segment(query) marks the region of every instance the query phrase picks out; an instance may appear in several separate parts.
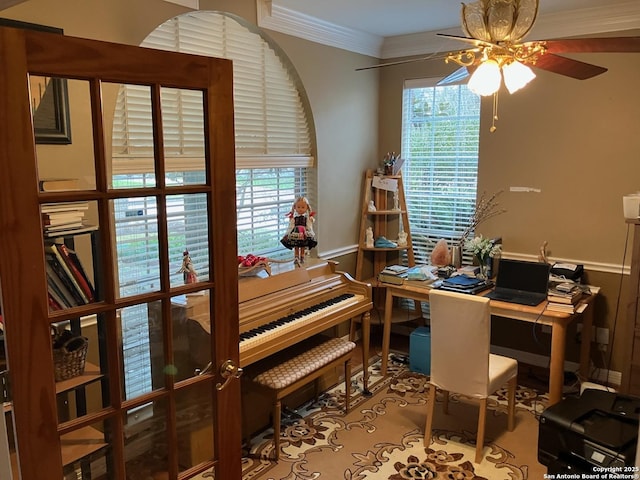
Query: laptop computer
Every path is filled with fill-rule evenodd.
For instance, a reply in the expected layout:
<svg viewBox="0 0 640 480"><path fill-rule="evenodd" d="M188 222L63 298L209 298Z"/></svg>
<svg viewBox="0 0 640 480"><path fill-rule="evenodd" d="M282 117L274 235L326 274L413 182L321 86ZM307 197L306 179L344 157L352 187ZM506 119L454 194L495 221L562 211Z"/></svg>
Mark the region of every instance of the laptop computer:
<svg viewBox="0 0 640 480"><path fill-rule="evenodd" d="M505 259L500 258L498 266L498 271L495 289L487 294L486 296L492 299L524 305L534 306L539 304L547 298L550 267L547 263L533 262Z"/></svg>

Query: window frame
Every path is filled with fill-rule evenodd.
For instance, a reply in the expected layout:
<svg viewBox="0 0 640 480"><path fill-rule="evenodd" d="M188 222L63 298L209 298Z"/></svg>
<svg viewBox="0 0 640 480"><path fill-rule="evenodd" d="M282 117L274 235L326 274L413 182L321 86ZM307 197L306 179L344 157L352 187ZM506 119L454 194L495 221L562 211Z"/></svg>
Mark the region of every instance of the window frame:
<svg viewBox="0 0 640 480"><path fill-rule="evenodd" d="M409 220L416 262L430 264L430 253L439 239L445 239L450 246L458 245L463 232L469 224L476 204L479 157L480 119L480 98L468 90L467 85L456 85L438 86L436 77L406 80L403 87L402 118L402 158L406 161L402 167ZM417 109L419 105L413 94L421 90L430 93L433 102L431 112L423 111L421 118ZM432 137L423 145L418 145L418 140L410 134L416 134L420 126ZM445 100L458 97L458 104L452 108ZM438 114L433 113L438 98L442 98ZM445 115L450 111L455 112L454 116ZM465 253L465 260L470 260L470 256ZM426 125L431 120L433 127Z"/></svg>

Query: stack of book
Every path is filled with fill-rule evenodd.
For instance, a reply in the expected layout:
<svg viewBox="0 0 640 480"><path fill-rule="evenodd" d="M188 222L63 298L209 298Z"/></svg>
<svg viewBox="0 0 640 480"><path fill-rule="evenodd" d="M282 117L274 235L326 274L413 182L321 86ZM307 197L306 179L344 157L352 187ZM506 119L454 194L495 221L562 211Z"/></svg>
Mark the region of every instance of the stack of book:
<svg viewBox="0 0 640 480"><path fill-rule="evenodd" d="M85 271L76 253L63 244L54 243L45 245L46 265L46 270L48 286L49 306L52 311L86 304L95 301L95 291L92 283Z"/></svg>
<svg viewBox="0 0 640 480"><path fill-rule="evenodd" d="M61 203L43 204L41 208L44 233L46 237L53 237L73 233L80 233L80 231L86 231L91 227L85 223L85 214L89 207L88 201L79 201L77 202L69 202Z"/></svg>
<svg viewBox="0 0 640 480"><path fill-rule="evenodd" d="M396 285L402 285L407 277L408 273L409 267L401 265L389 265L382 270L378 275L378 279L380 282L393 284Z"/></svg>
<svg viewBox="0 0 640 480"><path fill-rule="evenodd" d="M75 178L49 178L47 179L43 179L39 181L40 190L44 192L53 192L75 190L79 190L80 186L79 179Z"/></svg>
<svg viewBox="0 0 640 480"><path fill-rule="evenodd" d="M583 294L583 290L580 285L572 282L555 282L550 283L547 298L548 302L547 309L549 310L573 314L576 310L576 306Z"/></svg>
<svg viewBox="0 0 640 480"><path fill-rule="evenodd" d="M439 287L442 290L468 294L475 294L490 288L494 285L492 281L469 276L464 274L459 274L450 277L443 280Z"/></svg>

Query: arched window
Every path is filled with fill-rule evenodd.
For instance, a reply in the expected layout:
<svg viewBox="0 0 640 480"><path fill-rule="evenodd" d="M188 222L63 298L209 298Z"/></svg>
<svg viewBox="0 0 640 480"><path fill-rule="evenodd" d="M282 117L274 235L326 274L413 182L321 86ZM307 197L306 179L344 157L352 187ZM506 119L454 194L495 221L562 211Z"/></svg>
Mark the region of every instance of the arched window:
<svg viewBox="0 0 640 480"><path fill-rule="evenodd" d="M236 17L224 13L199 11L170 19L151 33L140 46L185 53L227 58L233 60L238 253L274 257L292 255L279 243L289 222L286 218L295 198L304 194L314 201L315 142L309 105L299 78L285 55L254 26ZM114 116L112 142L113 162L113 188L153 186L155 182L150 92L146 86L122 85L118 93ZM158 270L154 198L145 196L113 204L120 266L118 273L122 294L132 295L157 289ZM162 90L163 137L167 180L178 184L199 183L204 179L203 102L201 93L167 88ZM205 250L207 219L199 202L205 202L205 197L197 199L173 195L167 208L172 236L169 253L175 282L180 283L182 252L188 249L199 277L208 278L208 259L198 253ZM149 360L137 345L148 342L148 312L126 309L127 318L122 318L124 331L127 397L151 390Z"/></svg>

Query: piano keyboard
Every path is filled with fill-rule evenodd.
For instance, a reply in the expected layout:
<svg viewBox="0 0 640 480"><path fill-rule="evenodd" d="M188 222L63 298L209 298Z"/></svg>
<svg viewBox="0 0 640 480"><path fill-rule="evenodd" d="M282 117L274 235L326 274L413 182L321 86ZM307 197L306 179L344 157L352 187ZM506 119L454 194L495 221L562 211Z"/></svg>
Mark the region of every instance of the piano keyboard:
<svg viewBox="0 0 640 480"><path fill-rule="evenodd" d="M239 346L241 354L256 345L267 341L273 338L285 335L289 332L301 327L301 324L308 323L351 305L363 301L365 297L361 295L346 293L319 303L295 313L240 334L240 339Z"/></svg>

